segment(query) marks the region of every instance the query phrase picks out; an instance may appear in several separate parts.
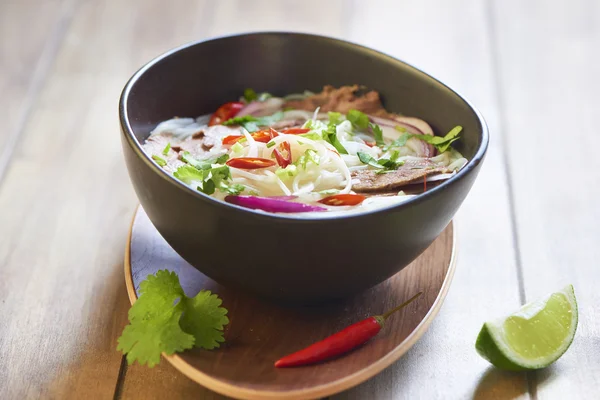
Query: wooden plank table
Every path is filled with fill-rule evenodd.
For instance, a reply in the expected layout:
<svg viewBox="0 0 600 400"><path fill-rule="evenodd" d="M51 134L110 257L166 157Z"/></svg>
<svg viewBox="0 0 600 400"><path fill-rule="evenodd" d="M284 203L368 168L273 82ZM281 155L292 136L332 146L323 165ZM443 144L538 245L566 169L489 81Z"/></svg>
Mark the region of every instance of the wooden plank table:
<svg viewBox="0 0 600 400"><path fill-rule="evenodd" d="M484 399L527 398L596 398L600 379L599 267L600 209L597 205L600 159L594 154L595 118L600 108L598 69L600 41L600 8L597 1L444 0L367 2L335 0L275 1L145 0L5 0L0 2L0 114L4 124L0 138L0 393L2 399L43 398L224 398L193 383L164 362L152 370L136 365L127 367L115 348L129 305L123 282L122 261L129 221L137 202L121 156L116 109L118 95L127 78L148 59L181 43L221 34L257 30L295 30L330 35L365 44L413 63L460 91L483 111L492 133L489 155L478 180L455 220L459 241L459 262L452 287L438 318L420 341L400 361L364 384L333 397L337 399L469 398ZM482 322L514 310L521 304L567 283L574 283L580 306L580 325L572 348L555 366L538 373L504 373L490 367L474 352L474 341Z"/></svg>

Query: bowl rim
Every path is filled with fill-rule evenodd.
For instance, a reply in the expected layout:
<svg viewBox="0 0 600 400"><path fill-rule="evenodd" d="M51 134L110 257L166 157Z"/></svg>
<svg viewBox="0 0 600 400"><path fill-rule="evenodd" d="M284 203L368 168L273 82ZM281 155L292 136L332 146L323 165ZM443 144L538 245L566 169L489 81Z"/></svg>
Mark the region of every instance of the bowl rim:
<svg viewBox="0 0 600 400"><path fill-rule="evenodd" d="M233 212L239 211L247 215L274 220L283 220L287 222L308 223L336 220L359 219L366 218L374 214L386 214L410 207L432 198L438 193L443 191L455 183L463 179L479 165L485 157L489 143L489 130L486 122L480 111L462 95L436 78L411 64L378 50L350 41L330 36L288 31L252 31L212 37L196 41L189 42L162 53L146 63L134 73L123 88L119 101L119 120L122 134L136 155L161 177L177 187L205 202L209 202L218 207L224 207ZM481 141L474 155L456 175L446 180L425 192L398 204L394 204L358 213L338 214L329 216L325 214L313 217L299 216L295 214L273 213L241 207L215 198L193 189L169 174L144 152L141 144L135 136L130 123L127 107L132 89L143 75L154 66L180 52L205 43L227 39L253 36L297 36L332 42L334 45L349 47L370 55L387 61L405 66L446 89L456 96L471 109L477 118L481 129Z"/></svg>

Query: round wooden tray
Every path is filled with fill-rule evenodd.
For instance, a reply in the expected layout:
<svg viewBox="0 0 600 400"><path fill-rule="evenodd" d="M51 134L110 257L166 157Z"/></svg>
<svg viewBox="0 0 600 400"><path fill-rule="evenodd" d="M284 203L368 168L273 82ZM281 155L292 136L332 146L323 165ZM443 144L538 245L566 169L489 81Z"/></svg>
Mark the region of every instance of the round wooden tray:
<svg viewBox="0 0 600 400"><path fill-rule="evenodd" d="M424 333L438 312L447 293L455 268L454 230L451 223L440 236L417 260L393 277L360 295L342 302L312 307L292 308L268 302L223 287L205 276L183 260L166 242L156 230L140 206L133 220L125 257L125 276L129 298L132 303L136 300L139 283L162 268L177 272L184 290L189 297L204 289L211 290L222 298L230 320L225 332L226 342L218 349L210 351L196 349L169 356L163 355L176 369L203 386L225 395L245 399L301 399L323 397L352 387L372 377L401 357ZM300 368L280 369L273 368L273 362L282 356L304 347L370 315L380 314L411 297L419 291L425 292L420 298L390 318L378 336L360 348L344 356L322 364Z"/></svg>

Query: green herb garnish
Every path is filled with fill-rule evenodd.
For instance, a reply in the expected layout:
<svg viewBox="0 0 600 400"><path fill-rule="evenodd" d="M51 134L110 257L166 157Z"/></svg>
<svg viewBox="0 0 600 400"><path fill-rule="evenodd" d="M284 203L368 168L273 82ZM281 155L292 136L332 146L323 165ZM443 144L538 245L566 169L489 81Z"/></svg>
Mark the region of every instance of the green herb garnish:
<svg viewBox="0 0 600 400"><path fill-rule="evenodd" d="M385 143L383 139L383 132L380 126L376 124L373 123L369 123L369 127L370 127L373 133L376 143L377 146L382 147L386 144Z"/></svg>
<svg viewBox="0 0 600 400"><path fill-rule="evenodd" d="M206 349L218 348L224 340L223 329L229 322L226 309L221 307L222 301L217 295L207 291L201 291L194 297L186 296L180 284L177 274L166 270L160 270L154 275L150 275L140 284L140 295L128 312L129 323L119 337L117 349L126 354L128 365L137 360L142 365L147 364L150 368L159 363L161 353L171 354L195 347Z"/></svg>
<svg viewBox="0 0 600 400"><path fill-rule="evenodd" d="M452 143L460 138L460 134L462 130L462 126L456 126L447 134L444 137L427 135L414 135L413 137L417 138L426 142L433 145L441 153L446 152Z"/></svg>
<svg viewBox="0 0 600 400"><path fill-rule="evenodd" d="M354 110L350 110L347 114L346 117L352 124L355 127L363 130L368 128L369 124L369 119L367 115L357 110L352 109Z"/></svg>
<svg viewBox="0 0 600 400"><path fill-rule="evenodd" d="M171 148L171 144L169 141L163 150L162 153L162 154L166 156L167 154L168 156L169 151Z"/></svg>
<svg viewBox="0 0 600 400"><path fill-rule="evenodd" d="M292 164L291 164L284 168L278 168L275 172L275 173L280 179L284 180L290 178L288 177L293 177L297 175L298 171L296 165Z"/></svg>
<svg viewBox="0 0 600 400"><path fill-rule="evenodd" d="M244 90L244 92L243 96L247 103L249 103L257 99L258 96L256 92L251 88L248 88Z"/></svg>
<svg viewBox="0 0 600 400"><path fill-rule="evenodd" d="M167 165L166 159L165 161L162 157L156 155L152 155L151 157L159 166L163 167Z"/></svg>
<svg viewBox="0 0 600 400"><path fill-rule="evenodd" d="M390 148L395 147L400 147L405 146L406 143L408 139L410 139L413 135L407 132L404 132L401 136L388 145L383 148L384 151L388 151ZM398 128L400 127L396 126L396 129L399 130Z"/></svg>
<svg viewBox="0 0 600 400"><path fill-rule="evenodd" d="M396 170L405 163L403 161L397 162L394 160L384 158L377 160L370 155L366 153L362 152L357 152L357 155L362 163L369 165L379 170L392 171Z"/></svg>
<svg viewBox="0 0 600 400"><path fill-rule="evenodd" d="M338 112L328 112L329 123L338 124L342 122L342 114Z"/></svg>
<svg viewBox="0 0 600 400"><path fill-rule="evenodd" d="M309 132L305 134L300 134L299 136L312 140L322 140L323 138L320 133L314 132Z"/></svg>
<svg viewBox="0 0 600 400"><path fill-rule="evenodd" d="M257 101L261 102L266 100L272 97L273 96L269 93L265 92L258 94L251 88L247 88L244 92L244 100L248 103L249 103L256 100Z"/></svg>
<svg viewBox="0 0 600 400"><path fill-rule="evenodd" d="M279 111L270 116L260 117L256 117L249 115L244 116L240 117L235 117L223 122L223 125L229 126L230 125L240 125L244 127L247 131L251 133L259 130L259 126L270 126L281 119L283 116L283 112Z"/></svg>
<svg viewBox="0 0 600 400"><path fill-rule="evenodd" d="M446 152L452 143L460 138L460 134L462 130L462 126L456 126L447 134L443 137L438 136L415 134L409 134L403 127L396 126L395 129L404 133L392 143L384 148L385 151L392 147L400 147L405 145L407 140L411 138L416 138L424 141L427 143L432 144L441 153Z"/></svg>
<svg viewBox="0 0 600 400"><path fill-rule="evenodd" d="M183 165L176 170L173 175L178 179L189 185L192 182L198 182L197 190L198 190L208 195L213 195L216 189L226 193L239 192L243 190L243 186L240 190L241 185L229 185L229 180L231 179L230 168L226 165L222 165L214 167L199 169L191 165Z"/></svg>
<svg viewBox="0 0 600 400"><path fill-rule="evenodd" d="M332 144L340 154L348 154L347 150L343 146L337 137L336 123L329 123L327 127L323 132L323 139Z"/></svg>
<svg viewBox="0 0 600 400"><path fill-rule="evenodd" d="M204 181L204 170L198 169L191 165L182 165L174 172L173 176L187 184L189 184L193 181Z"/></svg>
<svg viewBox="0 0 600 400"><path fill-rule="evenodd" d="M224 164L229 158L228 154L224 154L216 158L200 160L193 158L189 152L185 151L180 156L182 161L183 161L197 169L202 170L212 169L213 164Z"/></svg>
<svg viewBox="0 0 600 400"><path fill-rule="evenodd" d="M383 169L384 167L377 162L377 160L370 155L366 153L362 152L357 152L357 155L360 160L363 164L366 164L378 169Z"/></svg>
<svg viewBox="0 0 600 400"><path fill-rule="evenodd" d="M311 162L315 164L315 165L319 165L320 161L320 158L318 154L315 150L311 149L307 149L303 155L301 155L295 163L296 165L301 167L304 169L306 169L308 162Z"/></svg>

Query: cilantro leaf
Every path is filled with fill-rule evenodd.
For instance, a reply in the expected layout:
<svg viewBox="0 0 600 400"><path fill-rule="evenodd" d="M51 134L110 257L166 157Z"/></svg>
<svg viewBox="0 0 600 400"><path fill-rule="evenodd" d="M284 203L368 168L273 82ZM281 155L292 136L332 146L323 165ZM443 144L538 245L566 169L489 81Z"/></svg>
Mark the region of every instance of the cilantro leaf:
<svg viewBox="0 0 600 400"><path fill-rule="evenodd" d="M360 160L363 164L366 164L378 169L382 169L385 167L381 165L380 165L375 158L368 154L363 152L357 152L357 155Z"/></svg>
<svg viewBox="0 0 600 400"><path fill-rule="evenodd" d="M323 139L332 144L340 154L348 154L347 150L343 146L337 137L336 124L332 123L328 123L327 129L323 130Z"/></svg>
<svg viewBox="0 0 600 400"><path fill-rule="evenodd" d="M295 163L297 166L301 166L305 170L308 163L308 162L312 162L316 165L320 165L320 158L318 154L315 150L311 149L307 149L304 154L299 157Z"/></svg>
<svg viewBox="0 0 600 400"><path fill-rule="evenodd" d="M387 170L395 170L399 168L400 166L404 165L404 161L396 162L395 160L382 158L377 161L378 164L382 166Z"/></svg>
<svg viewBox="0 0 600 400"><path fill-rule="evenodd" d="M213 294L209 291L201 291L193 298L189 298L185 296L181 299L181 303L186 311L179 322L183 331L192 334L195 339L194 346L210 350L219 347L220 343L224 342L223 329L229 322L226 309L222 307L222 300L215 294Z"/></svg>
<svg viewBox="0 0 600 400"><path fill-rule="evenodd" d="M270 116L259 117L255 117L250 115L246 115L241 117L235 117L223 122L223 125L229 126L230 125L240 125L244 127L247 131L251 133L259 130L259 126L271 126L276 122L283 118L283 112L279 111Z"/></svg>
<svg viewBox="0 0 600 400"><path fill-rule="evenodd" d="M140 284L140 296L128 312L129 321L118 341L117 349L127 355L128 365L137 360L142 365L146 364L151 368L159 362L161 353L171 354L195 347L210 349L217 347L224 341L222 329L229 323L226 309L221 307L222 301L209 291L202 291L192 298L186 296L180 284L177 274L166 270L160 270L154 275L150 275Z"/></svg>
<svg viewBox="0 0 600 400"><path fill-rule="evenodd" d="M460 134L462 130L462 126L456 126L447 134L444 137L429 135L410 134L403 128L396 126L395 129L404 133L392 143L384 148L385 151L392 147L400 147L405 145L407 140L414 137L433 145L441 153L446 152L452 143L460 138Z"/></svg>
<svg viewBox="0 0 600 400"><path fill-rule="evenodd" d="M377 146L381 147L385 145L385 143L383 139L383 132L380 126L376 124L372 123L369 123L369 128L372 130L376 143Z"/></svg>
<svg viewBox="0 0 600 400"><path fill-rule="evenodd" d="M323 138L320 133L314 132L309 132L305 134L300 134L299 136L312 140L322 140Z"/></svg>
<svg viewBox="0 0 600 400"><path fill-rule="evenodd" d="M417 138L435 146L440 153L446 152L452 143L460 138L460 134L462 130L462 126L456 126L447 134L444 137L427 135L413 135Z"/></svg>
<svg viewBox="0 0 600 400"><path fill-rule="evenodd" d="M234 117L228 120L223 122L223 125L229 126L230 125L240 125L244 127L247 131L251 133L257 131L258 127L256 123L257 119L256 117L249 115L238 117Z"/></svg>
<svg viewBox="0 0 600 400"><path fill-rule="evenodd" d="M183 313L182 307L173 303L184 295L176 274L161 270L155 276L151 275L141 284L140 291L141 295L128 312L130 324L126 326L118 340L117 350L121 350L127 356L127 360L130 365L136 360L141 364L147 364L151 368L159 362L161 353L172 354L177 351L181 351L192 348L194 344L194 336L184 332L179 325L179 321Z"/></svg>
<svg viewBox="0 0 600 400"><path fill-rule="evenodd" d="M408 139L409 139L414 135L412 135L404 130L401 136L395 140L390 144L384 147L383 150L386 151L393 147L400 147L405 146L406 143ZM399 130L398 127L397 125L396 129Z"/></svg>
<svg viewBox="0 0 600 400"><path fill-rule="evenodd" d="M347 113L346 118L351 122L354 127L361 129L366 129L369 125L369 119L367 115L357 110L353 109Z"/></svg>
<svg viewBox="0 0 600 400"><path fill-rule="evenodd" d="M189 184L193 181L198 181L202 182L204 179L204 171L196 168L190 164L181 166L174 172L173 176L187 184Z"/></svg>
<svg viewBox="0 0 600 400"><path fill-rule="evenodd" d="M340 124L338 123L342 122L342 114L338 112L328 112L329 123Z"/></svg>
<svg viewBox="0 0 600 400"><path fill-rule="evenodd" d="M257 99L258 96L256 92L251 88L248 88L244 90L244 92L243 96L247 103L248 102L249 103Z"/></svg>
<svg viewBox="0 0 600 400"><path fill-rule="evenodd" d="M257 101L262 102L274 96L267 92L265 92L258 94L252 88L248 88L246 89L245 89L243 97L246 102L249 103L253 101Z"/></svg>
<svg viewBox="0 0 600 400"><path fill-rule="evenodd" d="M383 171L378 171L378 172L388 171L392 171L397 169L405 163L402 161L396 163L397 155L394 160L382 158L383 159L376 160L370 155L366 153L362 152L357 152L357 155L362 163L369 165L377 169Z"/></svg>
<svg viewBox="0 0 600 400"><path fill-rule="evenodd" d="M246 188L246 187L240 184L238 184L228 185L223 182L221 182L221 184L219 188L220 191L233 195L238 195L242 193Z"/></svg>
<svg viewBox="0 0 600 400"><path fill-rule="evenodd" d="M185 151L180 156L183 161L200 170L204 170L211 169L213 164L224 164L229 158L229 154L224 154L216 158L206 159L202 160L194 159L189 152Z"/></svg>
<svg viewBox="0 0 600 400"><path fill-rule="evenodd" d="M156 155L152 155L151 157L159 166L163 167L168 164L167 163L162 157Z"/></svg>

